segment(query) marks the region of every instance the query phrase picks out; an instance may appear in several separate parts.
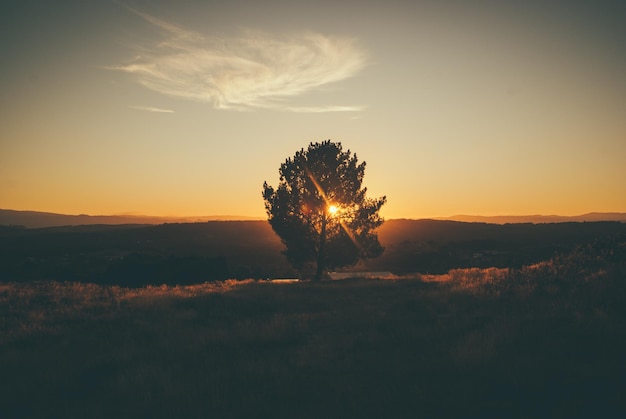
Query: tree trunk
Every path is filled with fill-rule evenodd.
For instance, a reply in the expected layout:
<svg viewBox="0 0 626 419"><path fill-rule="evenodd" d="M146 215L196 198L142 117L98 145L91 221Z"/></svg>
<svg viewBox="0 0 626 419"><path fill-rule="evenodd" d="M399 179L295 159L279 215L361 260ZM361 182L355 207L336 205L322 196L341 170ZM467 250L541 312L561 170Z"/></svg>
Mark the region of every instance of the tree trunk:
<svg viewBox="0 0 626 419"><path fill-rule="evenodd" d="M322 223L321 227L319 249L318 247L317 264L316 272L314 280L320 281L322 277L325 266L325 253L326 231L326 223L327 221L325 212L322 216Z"/></svg>

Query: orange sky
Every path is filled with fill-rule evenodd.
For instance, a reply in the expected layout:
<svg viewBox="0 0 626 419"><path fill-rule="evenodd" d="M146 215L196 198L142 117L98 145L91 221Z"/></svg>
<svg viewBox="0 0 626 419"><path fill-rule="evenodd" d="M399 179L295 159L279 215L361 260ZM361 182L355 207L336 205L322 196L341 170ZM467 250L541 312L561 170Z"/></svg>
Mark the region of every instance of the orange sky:
<svg viewBox="0 0 626 419"><path fill-rule="evenodd" d="M276 1L264 3L237 0L218 2L169 2L89 3L69 1L62 7L42 0L37 8L17 2L0 15L2 70L0 78L0 208L77 214L228 215L263 217L262 183L277 185L279 164L312 141L337 140L367 162L364 183L372 196L388 195L383 215L388 218L415 218L461 214L580 214L593 211L626 212L626 11L620 2L502 2L362 2L356 3Z"/></svg>

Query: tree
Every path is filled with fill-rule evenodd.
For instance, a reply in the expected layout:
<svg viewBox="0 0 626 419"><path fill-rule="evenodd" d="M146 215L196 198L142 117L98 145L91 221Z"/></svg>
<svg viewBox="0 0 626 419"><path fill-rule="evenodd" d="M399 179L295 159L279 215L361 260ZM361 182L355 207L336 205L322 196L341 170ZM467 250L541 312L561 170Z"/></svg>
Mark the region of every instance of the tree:
<svg viewBox="0 0 626 419"><path fill-rule="evenodd" d="M384 222L378 212L387 200L385 196L376 199L366 198L367 188L362 186L366 162L359 163L356 154L342 150L341 143L329 140L319 143L310 143L307 150L302 149L282 164L279 169L280 179L276 189L264 182L263 195L269 222L286 247L284 253L290 263L301 272L308 272L315 266L315 279L320 280L325 270L354 265L360 260L379 256L384 251L374 230Z"/></svg>

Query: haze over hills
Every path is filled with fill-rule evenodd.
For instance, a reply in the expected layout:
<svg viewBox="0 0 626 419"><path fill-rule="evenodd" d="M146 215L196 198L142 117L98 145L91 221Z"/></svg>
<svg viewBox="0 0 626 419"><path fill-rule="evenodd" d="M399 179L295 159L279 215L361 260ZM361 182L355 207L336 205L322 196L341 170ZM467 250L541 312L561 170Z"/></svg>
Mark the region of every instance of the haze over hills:
<svg viewBox="0 0 626 419"><path fill-rule="evenodd" d="M0 209L0 225L4 225L21 226L29 228L33 228L82 225L91 225L104 224L108 225L129 224L153 224L176 223L188 223L212 221L253 220L258 220L258 218L241 216L218 215L216 216L193 216L177 217L155 216L121 214L123 215L88 215L84 214L76 215L70 215L44 212L30 211L23 211Z"/></svg>
<svg viewBox="0 0 626 419"><path fill-rule="evenodd" d="M446 220L468 222L478 222L498 224L515 223L532 223L536 224L545 223L574 222L618 221L621 222L626 222L626 213L612 212L594 212L575 216L545 215L514 215L492 216L466 215L456 215L448 217L438 217L432 218L438 220Z"/></svg>
<svg viewBox="0 0 626 419"><path fill-rule="evenodd" d="M229 215L172 217L162 216L132 215L127 214L115 215L72 215L33 211L23 211L4 209L0 209L0 225L22 226L28 228L34 228L79 225L92 225L103 224L107 225L132 224L195 223L193 222L248 220L261 220L264 218ZM519 223L530 223L539 224L544 223L577 222L612 221L626 222L626 213L610 212L612 213L595 212L576 216L542 215L485 216L469 215L456 215L448 217L434 217L430 219L467 222L476 222L494 224Z"/></svg>

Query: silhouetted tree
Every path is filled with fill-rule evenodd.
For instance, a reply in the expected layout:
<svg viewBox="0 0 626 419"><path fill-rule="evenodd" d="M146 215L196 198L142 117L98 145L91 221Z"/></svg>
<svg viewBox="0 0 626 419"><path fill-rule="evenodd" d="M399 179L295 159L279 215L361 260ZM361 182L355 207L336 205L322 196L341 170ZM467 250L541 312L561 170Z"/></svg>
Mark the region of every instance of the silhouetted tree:
<svg viewBox="0 0 626 419"><path fill-rule="evenodd" d="M302 149L282 164L279 170L280 182L276 189L264 182L263 195L269 222L286 247L284 253L291 264L302 272L315 266L315 279L320 279L326 269L355 265L360 259L378 257L384 251L374 230L384 222L378 212L386 200L386 196L376 199L366 198L366 188L362 186L366 162L358 163L356 154L352 155L350 150L343 152L341 143L328 140L320 143L311 143L307 150Z"/></svg>

